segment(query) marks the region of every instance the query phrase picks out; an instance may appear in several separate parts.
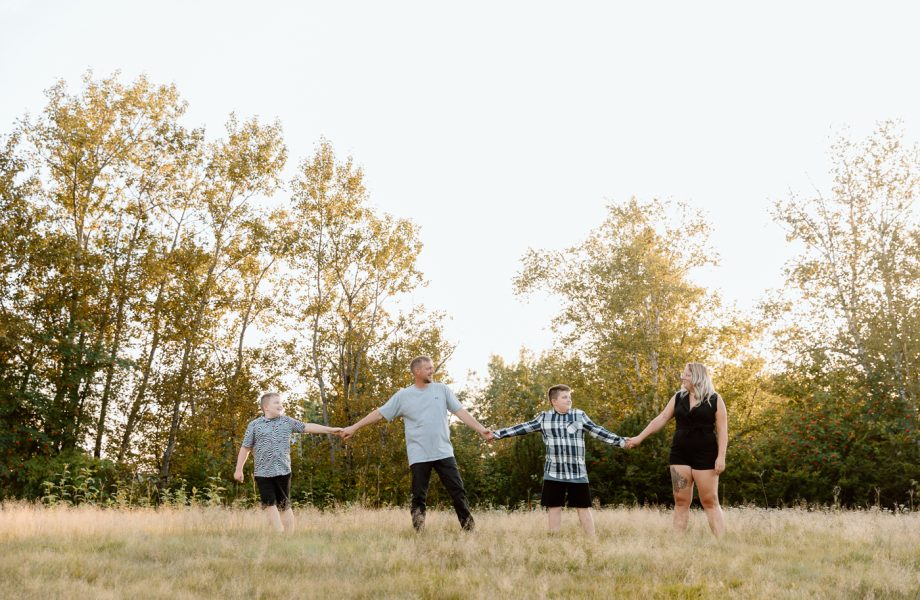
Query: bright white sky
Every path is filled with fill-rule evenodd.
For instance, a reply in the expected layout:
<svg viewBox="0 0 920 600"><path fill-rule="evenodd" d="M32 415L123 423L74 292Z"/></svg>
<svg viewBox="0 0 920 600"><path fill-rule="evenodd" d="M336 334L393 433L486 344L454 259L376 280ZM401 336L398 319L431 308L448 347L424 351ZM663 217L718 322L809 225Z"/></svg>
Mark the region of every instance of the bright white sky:
<svg viewBox="0 0 920 600"><path fill-rule="evenodd" d="M430 283L412 299L451 315L446 332L459 346L448 368L462 385L470 368L482 374L492 353L514 360L522 346L541 351L552 344L548 324L558 304L550 298L523 301L512 294L512 279L527 248L563 248L577 243L603 219L606 203L631 197L681 199L703 210L715 228L712 243L722 257L720 267L696 274L699 283L720 289L724 298L745 310L782 281L782 266L792 253L768 212L774 200L827 183L829 142L844 126L863 136L881 119L902 118L909 140L918 138L920 99L920 11L909 3L769 2L754 10L739 2L611 3L552 2L397 2L103 2L0 0L0 132L8 132L17 117L44 106L43 91L61 77L77 90L82 72L91 67L98 77L119 69L127 81L144 72L155 82L174 82L190 104L187 124L205 124L212 136L220 136L228 113L282 120L291 157L289 171L326 135L342 158L350 154L364 167L373 204L380 210L418 222L425 247L419 262Z"/></svg>

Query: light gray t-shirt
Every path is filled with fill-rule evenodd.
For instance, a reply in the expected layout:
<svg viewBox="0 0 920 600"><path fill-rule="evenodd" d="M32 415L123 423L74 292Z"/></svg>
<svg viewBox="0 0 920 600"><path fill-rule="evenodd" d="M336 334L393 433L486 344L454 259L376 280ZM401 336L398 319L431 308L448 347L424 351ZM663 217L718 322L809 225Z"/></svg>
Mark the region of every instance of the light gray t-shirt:
<svg viewBox="0 0 920 600"><path fill-rule="evenodd" d="M413 385L397 391L378 411L389 421L401 416L404 421L406 443L409 464L439 460L453 456L453 448L449 438L448 411L452 413L463 408L450 388L443 383L431 383L424 389L420 389Z"/></svg>

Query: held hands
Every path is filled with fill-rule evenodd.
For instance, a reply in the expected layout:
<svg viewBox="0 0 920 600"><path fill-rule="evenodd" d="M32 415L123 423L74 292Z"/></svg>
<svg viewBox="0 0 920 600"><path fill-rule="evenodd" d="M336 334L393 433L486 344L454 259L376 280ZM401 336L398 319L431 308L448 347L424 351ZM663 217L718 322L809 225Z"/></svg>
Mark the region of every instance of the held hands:
<svg viewBox="0 0 920 600"><path fill-rule="evenodd" d="M344 441L348 441L355 435L356 429L353 425L345 428L340 428L336 434Z"/></svg>
<svg viewBox="0 0 920 600"><path fill-rule="evenodd" d="M627 438L625 449L632 449L640 445L642 441L641 439L637 437Z"/></svg>
<svg viewBox="0 0 920 600"><path fill-rule="evenodd" d="M485 429L481 431L480 430L479 434L483 440L489 442L494 441L494 435L492 431L488 429Z"/></svg>

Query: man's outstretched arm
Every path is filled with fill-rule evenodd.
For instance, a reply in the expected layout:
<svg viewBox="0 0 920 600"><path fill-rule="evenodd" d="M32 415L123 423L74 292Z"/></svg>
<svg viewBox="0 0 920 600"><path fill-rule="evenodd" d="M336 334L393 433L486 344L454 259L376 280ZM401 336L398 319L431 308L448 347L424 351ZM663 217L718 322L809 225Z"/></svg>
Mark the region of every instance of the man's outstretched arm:
<svg viewBox="0 0 920 600"><path fill-rule="evenodd" d="M356 423L341 430L338 434L345 441L349 440L355 433L359 429L365 426L378 422L384 418L378 409L374 409L365 417Z"/></svg>
<svg viewBox="0 0 920 600"><path fill-rule="evenodd" d="M465 424L477 432L484 440L491 440L491 431L486 428L477 421L469 412L464 409L460 409L453 413L456 416Z"/></svg>

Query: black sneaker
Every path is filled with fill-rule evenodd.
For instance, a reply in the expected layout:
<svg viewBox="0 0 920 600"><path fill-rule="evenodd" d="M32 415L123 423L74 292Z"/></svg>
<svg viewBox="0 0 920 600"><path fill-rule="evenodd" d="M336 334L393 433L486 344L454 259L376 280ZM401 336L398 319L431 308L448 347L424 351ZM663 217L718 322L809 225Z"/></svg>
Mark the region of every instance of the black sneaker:
<svg viewBox="0 0 920 600"><path fill-rule="evenodd" d="M474 531L475 527L475 523L474 518L470 517L461 523L461 527L463 531L470 532Z"/></svg>
<svg viewBox="0 0 920 600"><path fill-rule="evenodd" d="M425 514L421 512L413 512L412 515L412 524L414 528L417 532L421 532L424 528L425 522Z"/></svg>

